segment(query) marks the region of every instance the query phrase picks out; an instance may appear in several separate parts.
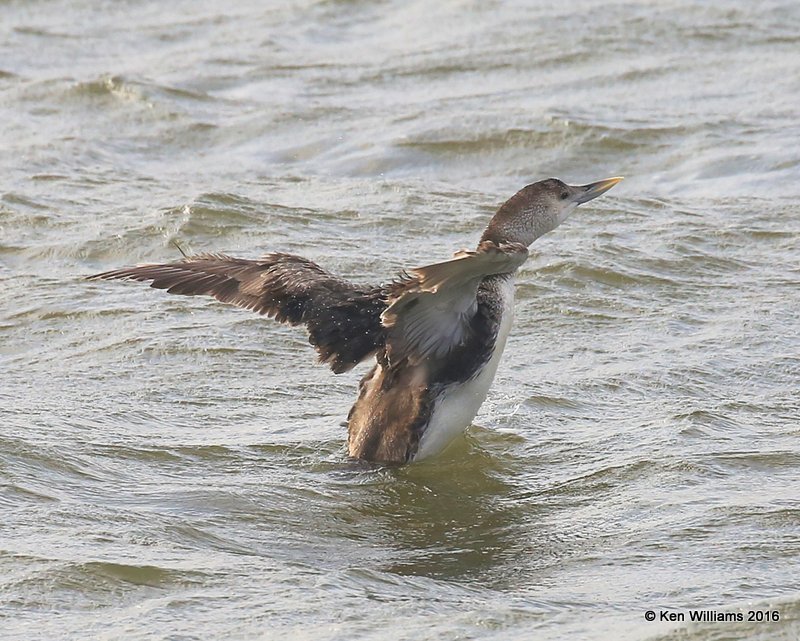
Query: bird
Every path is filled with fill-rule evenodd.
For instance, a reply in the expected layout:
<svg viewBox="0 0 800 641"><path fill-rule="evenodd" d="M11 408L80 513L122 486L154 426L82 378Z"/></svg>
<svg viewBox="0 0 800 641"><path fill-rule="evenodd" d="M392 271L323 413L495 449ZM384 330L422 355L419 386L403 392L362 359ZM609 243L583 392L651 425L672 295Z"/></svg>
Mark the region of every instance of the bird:
<svg viewBox="0 0 800 641"><path fill-rule="evenodd" d="M449 260L407 270L386 283L374 286L357 285L335 276L307 258L287 253L271 253L257 259L236 258L222 253L200 253L175 262L126 267L86 277L91 280L134 280L179 295L209 295L221 302L248 309L290 325L305 325L319 360L338 375L371 358L375 362L360 381L357 398L347 417L349 457L379 464L404 464L435 457L469 427L486 397L498 367L512 325L516 272L528 257L528 248L536 239L558 227L580 205L599 197L623 179L614 177L582 185L570 185L554 177L529 184L505 201L491 218L474 250L459 250Z"/></svg>

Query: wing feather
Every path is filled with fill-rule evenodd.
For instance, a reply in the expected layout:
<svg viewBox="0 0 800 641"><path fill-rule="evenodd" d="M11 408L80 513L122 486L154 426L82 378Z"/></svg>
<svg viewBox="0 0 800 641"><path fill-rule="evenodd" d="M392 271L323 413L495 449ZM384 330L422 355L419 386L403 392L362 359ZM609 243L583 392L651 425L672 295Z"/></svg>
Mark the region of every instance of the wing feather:
<svg viewBox="0 0 800 641"><path fill-rule="evenodd" d="M386 307L386 288L356 286L329 273L313 262L298 256L276 253L254 260L236 258L222 254L199 254L174 263L142 265L114 270L94 275L89 279L151 281L150 286L178 295L210 295L222 302L254 311L292 325L305 324L309 332L309 341L317 349L321 362L328 363L335 373L346 371L369 356L384 345L385 331L379 317Z"/></svg>
<svg viewBox="0 0 800 641"><path fill-rule="evenodd" d="M490 241L483 241L475 252L461 251L451 260L411 270L408 279L393 291L388 306L381 316L382 323L387 328L386 353L390 364L407 358L412 365L428 359L443 359L455 348L465 343L470 335L470 322L477 310L477 290L485 276L514 272L528 258L528 250L524 245L513 243L496 244Z"/></svg>

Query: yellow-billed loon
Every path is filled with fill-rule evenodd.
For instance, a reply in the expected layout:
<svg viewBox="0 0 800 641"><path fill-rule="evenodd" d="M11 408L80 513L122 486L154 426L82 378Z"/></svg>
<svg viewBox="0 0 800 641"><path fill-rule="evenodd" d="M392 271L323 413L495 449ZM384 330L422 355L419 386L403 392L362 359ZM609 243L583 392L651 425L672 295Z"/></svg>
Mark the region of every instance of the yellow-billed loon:
<svg viewBox="0 0 800 641"><path fill-rule="evenodd" d="M88 278L151 281L151 287L182 295L211 295L220 301L249 309L292 325L305 324L321 361L340 374L374 355L376 363L360 382L359 396L348 415L348 448L350 456L370 461L401 463L424 459L438 453L471 424L491 385L512 324L515 273L528 256L528 246L537 238L559 226L577 206L599 196L623 179L616 177L575 187L553 178L527 185L503 204L489 222L475 251L459 251L451 260L409 270L393 282L373 287L355 285L331 274L304 257L274 252L254 261L220 254L199 254L168 264L148 264L105 272Z"/></svg>

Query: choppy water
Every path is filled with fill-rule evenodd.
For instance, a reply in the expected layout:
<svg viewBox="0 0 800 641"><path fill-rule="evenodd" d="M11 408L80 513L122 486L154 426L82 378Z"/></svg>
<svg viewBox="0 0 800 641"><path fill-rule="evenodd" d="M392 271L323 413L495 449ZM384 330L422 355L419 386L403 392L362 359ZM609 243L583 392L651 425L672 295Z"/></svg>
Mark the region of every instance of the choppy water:
<svg viewBox="0 0 800 641"><path fill-rule="evenodd" d="M55 2L0 2L0 530L0 637L11 639L692 639L794 639L800 634L800 215L800 6L795 2L466 2ZM248 257L275 250L297 252L360 282L378 281L473 244L495 206L527 182L553 175L578 183L619 174L629 178L536 245L520 276L516 326L491 395L468 434L438 460L399 469L374 469L346 462L342 425L362 370L338 377L315 366L303 333L203 299L173 297L135 285L85 282L84 275L126 264L178 258L171 239L194 251L219 250ZM644 611L780 611L778 623L647 623Z"/></svg>

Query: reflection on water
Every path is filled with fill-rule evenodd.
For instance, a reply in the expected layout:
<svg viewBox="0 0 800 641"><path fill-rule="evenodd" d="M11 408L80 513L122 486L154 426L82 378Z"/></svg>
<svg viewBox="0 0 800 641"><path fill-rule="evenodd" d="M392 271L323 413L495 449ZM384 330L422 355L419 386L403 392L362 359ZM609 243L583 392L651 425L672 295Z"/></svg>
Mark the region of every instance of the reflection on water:
<svg viewBox="0 0 800 641"><path fill-rule="evenodd" d="M473 445L462 441L453 446L443 458L432 463L387 470L365 487L370 491L354 509L376 529L371 536L394 551L395 557L384 570L403 575L417 575L446 580L477 581L485 585L495 585L520 561L525 544L525 522L528 516L525 505L514 499L515 489L514 474L503 468L504 464Z"/></svg>

